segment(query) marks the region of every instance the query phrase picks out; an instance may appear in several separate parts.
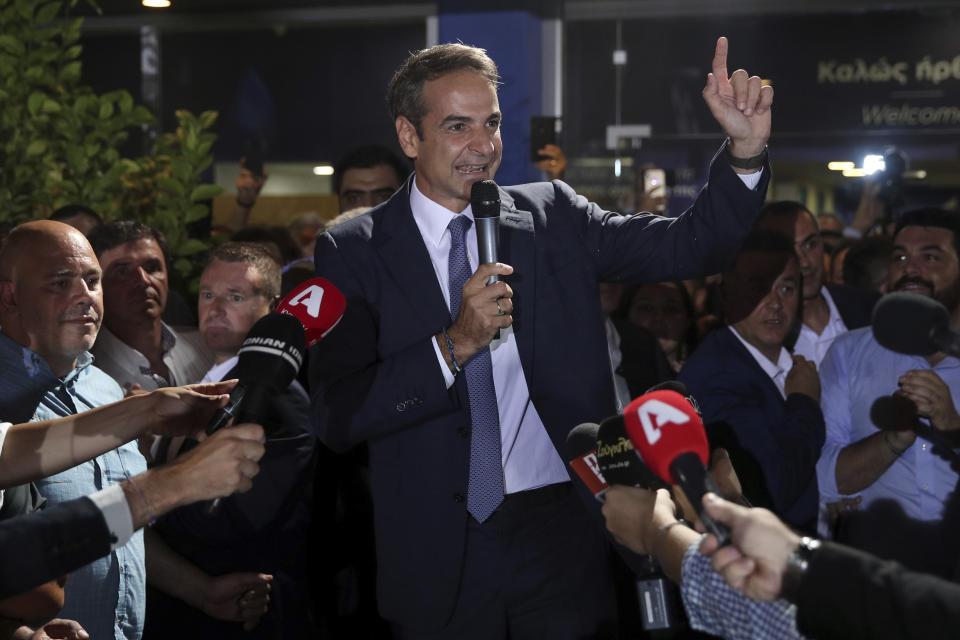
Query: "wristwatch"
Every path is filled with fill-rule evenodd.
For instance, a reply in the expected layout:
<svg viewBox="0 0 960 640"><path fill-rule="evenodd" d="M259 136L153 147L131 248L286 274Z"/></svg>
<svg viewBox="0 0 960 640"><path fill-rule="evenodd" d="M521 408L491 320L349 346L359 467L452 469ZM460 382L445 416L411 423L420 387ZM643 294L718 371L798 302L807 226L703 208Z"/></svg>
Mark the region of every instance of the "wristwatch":
<svg viewBox="0 0 960 640"><path fill-rule="evenodd" d="M802 579L807 571L810 560L815 552L820 548L821 544L819 540L809 537L803 537L798 545L788 558L783 576L780 597L796 605Z"/></svg>
<svg viewBox="0 0 960 640"><path fill-rule="evenodd" d="M724 146L724 151L728 162L733 167L747 170L754 169L760 169L766 163L768 155L766 144L760 154L747 158L738 158L732 155L730 151L731 139L728 137Z"/></svg>

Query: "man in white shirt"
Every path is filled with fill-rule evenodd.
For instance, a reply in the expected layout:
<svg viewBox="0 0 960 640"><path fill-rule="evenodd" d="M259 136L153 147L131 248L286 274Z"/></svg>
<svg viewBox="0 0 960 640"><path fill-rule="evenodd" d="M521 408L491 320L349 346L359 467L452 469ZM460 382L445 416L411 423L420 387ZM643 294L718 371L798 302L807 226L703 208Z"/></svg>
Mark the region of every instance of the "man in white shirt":
<svg viewBox="0 0 960 640"><path fill-rule="evenodd" d="M843 285L826 283L824 260L824 245L816 217L799 202L783 201L768 204L761 210L755 228L776 230L792 239L802 279L802 294L801 317L786 341L788 345L794 342L792 351L815 363L818 368L834 339L846 332L869 324L873 307L880 294L858 290Z"/></svg>
<svg viewBox="0 0 960 640"><path fill-rule="evenodd" d="M161 387L196 382L213 361L196 329L175 330L162 321L169 294L166 241L159 232L136 221L126 220L106 223L91 232L90 241L103 271L104 322L92 351L98 366L127 390L136 385L148 391Z"/></svg>

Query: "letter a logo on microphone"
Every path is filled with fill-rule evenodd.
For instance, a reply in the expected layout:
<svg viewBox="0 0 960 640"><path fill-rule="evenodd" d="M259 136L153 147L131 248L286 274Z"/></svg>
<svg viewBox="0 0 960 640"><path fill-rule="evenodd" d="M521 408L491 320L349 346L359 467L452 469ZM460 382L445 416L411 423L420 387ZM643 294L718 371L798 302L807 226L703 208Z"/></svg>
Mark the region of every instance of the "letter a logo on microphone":
<svg viewBox="0 0 960 640"><path fill-rule="evenodd" d="M637 411L646 439L651 446L661 438L660 428L667 423L683 424L690 421L689 415L667 403L655 399L651 399L640 406Z"/></svg>
<svg viewBox="0 0 960 640"><path fill-rule="evenodd" d="M294 306L301 304L305 306L309 315L314 318L318 318L324 293L324 289L316 285L312 285L302 291L289 301L289 306Z"/></svg>

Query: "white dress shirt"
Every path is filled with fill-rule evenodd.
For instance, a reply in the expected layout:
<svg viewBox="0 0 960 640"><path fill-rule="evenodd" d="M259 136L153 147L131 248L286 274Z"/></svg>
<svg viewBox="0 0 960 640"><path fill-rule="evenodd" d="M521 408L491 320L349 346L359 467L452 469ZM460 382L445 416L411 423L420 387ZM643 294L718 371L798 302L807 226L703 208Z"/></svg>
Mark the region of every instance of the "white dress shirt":
<svg viewBox="0 0 960 640"><path fill-rule="evenodd" d="M490 343L493 374L500 419L501 449L505 492L510 494L570 480L564 463L553 444L532 402L522 368L512 326L500 330L500 338ZM465 215L474 220L471 207L458 214L445 208L420 193L414 178L410 199L412 213L431 259L439 285L449 308L448 262L450 247L450 234L446 227L456 215ZM478 252L476 226L470 225L465 240L471 271L475 271L478 264ZM454 378L435 340L430 337L448 388L454 383Z"/></svg>
<svg viewBox="0 0 960 640"><path fill-rule="evenodd" d="M827 289L824 285L820 291L824 298L829 310L829 319L822 332L818 334L806 325L802 324L794 349L794 353L814 362L818 370L823 359L836 337L849 331Z"/></svg>
<svg viewBox="0 0 960 640"><path fill-rule="evenodd" d="M729 326L729 329L746 348L758 364L763 370L772 380L778 389L781 395L786 399L785 386L785 378L787 374L793 366L793 361L791 355L785 348L781 346L778 360L775 364L753 346L746 341L736 330L733 326Z"/></svg>

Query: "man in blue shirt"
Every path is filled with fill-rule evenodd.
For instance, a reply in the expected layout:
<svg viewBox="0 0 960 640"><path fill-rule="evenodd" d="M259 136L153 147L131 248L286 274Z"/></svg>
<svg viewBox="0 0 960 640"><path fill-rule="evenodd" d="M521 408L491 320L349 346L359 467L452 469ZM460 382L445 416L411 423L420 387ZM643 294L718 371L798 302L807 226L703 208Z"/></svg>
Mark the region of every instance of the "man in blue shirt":
<svg viewBox="0 0 960 640"><path fill-rule="evenodd" d="M100 266L86 238L74 228L59 222L43 220L24 224L12 230L0 255L0 377L5 382L0 389L0 418L14 422L70 415L121 399L124 394L116 382L96 367L88 351L95 340L103 317ZM93 638L139 639L143 623L145 576L142 533L136 533L128 543L71 575L67 583L65 604L60 616L78 620ZM46 498L54 504L95 493L146 470L146 464L134 441L68 470L36 483Z"/></svg>
<svg viewBox="0 0 960 640"><path fill-rule="evenodd" d="M871 419L871 407L878 398L896 393L916 402L918 415L935 428L946 431L960 430L960 418L956 409L960 395L960 361L941 352L925 357L896 354L878 345L869 327L838 337L825 358L821 370L823 387L822 406L826 423L826 440L817 468L821 506L845 498L851 506L858 501L860 510L887 506L916 521L935 522L944 518L946 499L957 485L958 475L947 462L934 453L932 444L906 427L901 431L879 431ZM943 303L951 313L951 327L960 327L960 223L954 213L937 210L922 210L906 213L898 224L894 239L894 254L888 278L888 291L909 291L926 295ZM889 513L883 519L883 527L863 527L861 533L848 529L847 541L888 557L905 546L891 539L886 546L880 533L891 529L891 535L904 535L893 531ZM939 553L928 553L928 559L898 558L917 569L938 570L926 560L945 566ZM828 525L822 520L821 525L825 533ZM928 545L914 544L914 550Z"/></svg>

